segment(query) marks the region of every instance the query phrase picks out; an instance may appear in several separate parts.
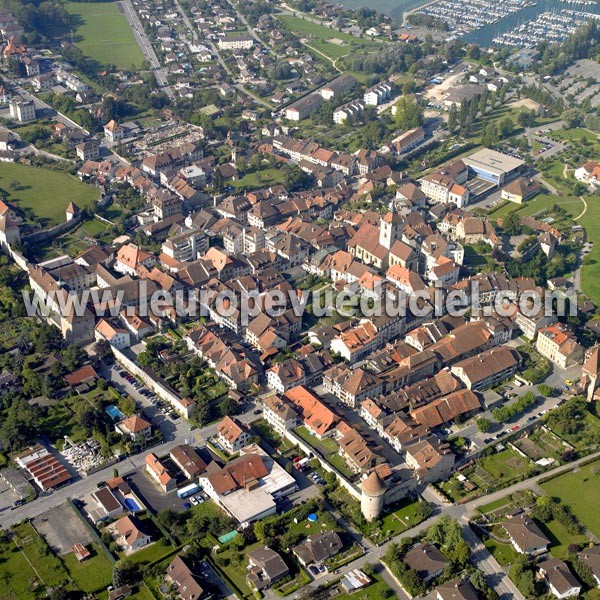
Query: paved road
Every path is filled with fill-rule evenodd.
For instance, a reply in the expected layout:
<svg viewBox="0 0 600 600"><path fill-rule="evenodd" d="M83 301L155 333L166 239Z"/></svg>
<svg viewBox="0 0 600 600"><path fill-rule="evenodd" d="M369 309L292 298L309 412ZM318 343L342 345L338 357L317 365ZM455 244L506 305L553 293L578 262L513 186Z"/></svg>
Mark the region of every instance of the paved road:
<svg viewBox="0 0 600 600"><path fill-rule="evenodd" d="M488 583L492 585L501 598L512 598L518 600L524 600L524 596L520 592L512 581L477 536L471 529L468 523L463 522L463 536L468 543L471 549L471 563L488 576Z"/></svg>
<svg viewBox="0 0 600 600"><path fill-rule="evenodd" d="M135 39L147 60L150 62L157 81L170 100L175 100L175 94L169 85L166 73L162 67L154 50L134 9L130 0L124 0L120 2Z"/></svg>

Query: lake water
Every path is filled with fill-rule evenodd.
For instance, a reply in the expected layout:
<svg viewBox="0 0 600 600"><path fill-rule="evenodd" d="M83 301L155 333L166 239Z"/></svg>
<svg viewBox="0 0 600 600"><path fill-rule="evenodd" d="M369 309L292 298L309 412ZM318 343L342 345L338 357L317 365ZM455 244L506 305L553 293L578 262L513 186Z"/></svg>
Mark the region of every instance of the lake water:
<svg viewBox="0 0 600 600"><path fill-rule="evenodd" d="M588 6L581 4L571 4L557 0L537 0L537 5L527 7L516 13L508 16L498 22L463 36L464 41L479 43L482 47L491 45L493 38L502 33L513 30L519 25L536 17L540 14L547 11L558 12L563 9L569 9L577 11L600 14L600 4ZM378 10L393 17L397 22L401 24L403 13L408 10L412 10L429 2L426 0L337 0L342 4L349 8L364 6Z"/></svg>

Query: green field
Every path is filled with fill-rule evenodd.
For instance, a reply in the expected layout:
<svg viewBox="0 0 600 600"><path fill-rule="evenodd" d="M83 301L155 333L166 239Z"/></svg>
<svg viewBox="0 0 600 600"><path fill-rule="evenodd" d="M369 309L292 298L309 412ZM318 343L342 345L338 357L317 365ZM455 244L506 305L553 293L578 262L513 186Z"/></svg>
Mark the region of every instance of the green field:
<svg viewBox="0 0 600 600"><path fill-rule="evenodd" d="M555 478L542 484L543 489L551 496L559 499L561 503L569 506L578 520L596 536L600 536L600 512L590 509L600 504L600 462L596 461L580 468L575 472L568 473Z"/></svg>
<svg viewBox="0 0 600 600"><path fill-rule="evenodd" d="M27 166L16 163L3 163L0 169L0 194L20 208L24 209L28 208L32 210L44 226L56 224L65 221L65 210L70 201L74 202L81 208L92 206L94 200L98 198L100 193L98 189L82 183L74 176L41 168Z"/></svg>
<svg viewBox="0 0 600 600"><path fill-rule="evenodd" d="M111 64L120 69L129 69L133 65L138 68L145 58L134 38L126 18L120 11L116 3L110 2L96 2L92 3L76 2L66 2L65 7L70 15L74 30L76 44L85 55L101 64L107 65Z"/></svg>
<svg viewBox="0 0 600 600"><path fill-rule="evenodd" d="M593 300L596 304L600 304L600 205L599 198L595 197L586 197L587 209L584 215L577 222L585 228L588 240L595 242L589 255L585 257L581 281L583 292Z"/></svg>
<svg viewBox="0 0 600 600"><path fill-rule="evenodd" d="M374 48L379 47L380 43L362 39L347 33L332 29L309 20L289 15L278 15L278 17L287 25L291 32L300 37L306 39L306 45L323 54L332 61L347 55L359 48Z"/></svg>

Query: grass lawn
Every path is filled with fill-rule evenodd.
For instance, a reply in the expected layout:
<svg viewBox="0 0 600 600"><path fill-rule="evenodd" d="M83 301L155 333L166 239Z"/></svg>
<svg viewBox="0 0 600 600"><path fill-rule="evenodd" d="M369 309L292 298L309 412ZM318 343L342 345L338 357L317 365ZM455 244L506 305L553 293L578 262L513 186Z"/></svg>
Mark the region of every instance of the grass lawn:
<svg viewBox="0 0 600 600"><path fill-rule="evenodd" d="M114 64L117 68L128 69L133 65L140 67L144 57L134 38L126 18L115 2L95 2L91 3L79 2L67 2L63 5L71 16L71 22L74 29L76 44L84 54L103 65Z"/></svg>
<svg viewBox="0 0 600 600"><path fill-rule="evenodd" d="M535 216L540 213L556 204L560 205L563 208L573 217L577 216L583 211L584 205L582 201L576 196L559 197L546 194L540 194L520 205L515 203L509 202L495 210L489 212L488 215L491 219L505 218L511 211L518 210L520 216Z"/></svg>
<svg viewBox="0 0 600 600"><path fill-rule="evenodd" d="M284 183L285 178L280 170L273 168L269 168L257 172L253 172L246 175L236 181L230 182L231 186L237 189L252 189L261 187L266 185L279 184Z"/></svg>
<svg viewBox="0 0 600 600"><path fill-rule="evenodd" d="M517 554L513 547L509 544L504 544L496 541L490 538L485 541L484 544L501 566L511 564L517 558Z"/></svg>
<svg viewBox="0 0 600 600"><path fill-rule="evenodd" d="M298 523L294 523L293 520L290 521L286 531L289 531L307 536L314 533L318 533L335 530L337 527L334 519L328 512L322 511L318 511L317 514L318 519L314 524L305 519L299 520Z"/></svg>
<svg viewBox="0 0 600 600"><path fill-rule="evenodd" d="M302 18L289 15L278 15L278 18L283 21L294 34L306 40L307 45L315 49L333 60L349 54L355 51L359 48L363 49L368 48L377 48L381 43L361 39L350 34L338 31Z"/></svg>
<svg viewBox="0 0 600 600"><path fill-rule="evenodd" d="M160 560L175 552L177 548L173 546L165 539L161 538L156 542L132 554L128 557L133 563L152 563Z"/></svg>
<svg viewBox="0 0 600 600"><path fill-rule="evenodd" d="M547 137L549 137L553 139L571 141L580 141L584 139L589 142L599 142L599 136L591 131L581 128L574 128L572 129L559 129L546 132Z"/></svg>
<svg viewBox="0 0 600 600"><path fill-rule="evenodd" d="M91 219L93 220L86 221L83 225L83 229L86 234L93 237L99 236L105 233L109 225L97 219Z"/></svg>
<svg viewBox="0 0 600 600"><path fill-rule="evenodd" d="M43 225L52 225L65 221L65 210L70 201L74 201L80 208L89 207L98 198L100 193L98 189L80 182L76 177L63 173L40 168L27 166L16 163L3 163L0 172L0 195L4 196L19 207L32 209Z"/></svg>
<svg viewBox="0 0 600 600"><path fill-rule="evenodd" d="M553 521L541 524L543 529L551 541L550 550L552 555L563 559L567 558L569 545L576 544L582 547L586 546L589 542L588 538L583 534L575 535L569 533L563 525L554 519Z"/></svg>
<svg viewBox="0 0 600 600"><path fill-rule="evenodd" d="M577 471L564 474L542 484L543 489L550 495L559 499L561 503L569 506L578 520L596 536L600 536L600 511L590 509L600 504L600 474L595 474L600 468L600 461L596 461L578 469Z"/></svg>
<svg viewBox="0 0 600 600"><path fill-rule="evenodd" d="M495 501L477 508L483 514L487 514L492 512L500 508L512 503L511 499L507 496L508 497L501 498Z"/></svg>
<svg viewBox="0 0 600 600"><path fill-rule="evenodd" d="M92 551L92 556L80 564L73 552L62 557L63 563L78 589L87 593L92 593L104 591L112 580L112 574L113 568L111 563L105 554L94 544Z"/></svg>

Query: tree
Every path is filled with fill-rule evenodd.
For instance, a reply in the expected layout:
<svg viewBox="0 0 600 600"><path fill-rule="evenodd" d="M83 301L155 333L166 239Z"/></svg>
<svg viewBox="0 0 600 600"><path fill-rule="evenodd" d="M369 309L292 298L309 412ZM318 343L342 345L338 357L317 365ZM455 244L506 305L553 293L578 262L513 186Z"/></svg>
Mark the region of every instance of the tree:
<svg viewBox="0 0 600 600"><path fill-rule="evenodd" d="M479 418L477 421L477 425L480 432L485 433L489 432L491 427L491 422L489 419L485 418Z"/></svg>
<svg viewBox="0 0 600 600"><path fill-rule="evenodd" d="M540 394L545 397L550 397L552 396L554 392L554 388L552 386L545 384L541 384L537 386L537 389Z"/></svg>
<svg viewBox="0 0 600 600"><path fill-rule="evenodd" d="M468 57L473 60L479 60L481 57L481 51L478 44L472 44L469 48L468 53Z"/></svg>
<svg viewBox="0 0 600 600"><path fill-rule="evenodd" d="M536 114L534 110L530 111L526 110L521 112L520 112L517 118L517 121L520 126L524 128L529 128L535 126Z"/></svg>
<svg viewBox="0 0 600 600"><path fill-rule="evenodd" d="M423 110L419 105L414 96L402 96L396 104L396 123L402 130L409 130L421 126L423 122Z"/></svg>
<svg viewBox="0 0 600 600"><path fill-rule="evenodd" d="M498 125L500 139L505 139L511 136L513 132L514 126L513 121L508 117L506 117L500 121Z"/></svg>
<svg viewBox="0 0 600 600"><path fill-rule="evenodd" d="M582 125L585 117L585 114L579 109L574 108L565 110L561 115L561 119L564 123L564 128L569 129L579 127Z"/></svg>
<svg viewBox="0 0 600 600"><path fill-rule="evenodd" d="M139 579L140 575L139 566L127 558L117 561L113 570L113 583L114 587L119 587L124 585L136 583Z"/></svg>
<svg viewBox="0 0 600 600"><path fill-rule="evenodd" d="M521 219L519 215L517 210L512 210L506 217L503 221L502 225L504 232L508 235L519 235L522 230L521 223Z"/></svg>
<svg viewBox="0 0 600 600"><path fill-rule="evenodd" d="M448 121L448 127L450 134L453 134L456 129L457 125L457 110L455 104L452 104L449 110Z"/></svg>

